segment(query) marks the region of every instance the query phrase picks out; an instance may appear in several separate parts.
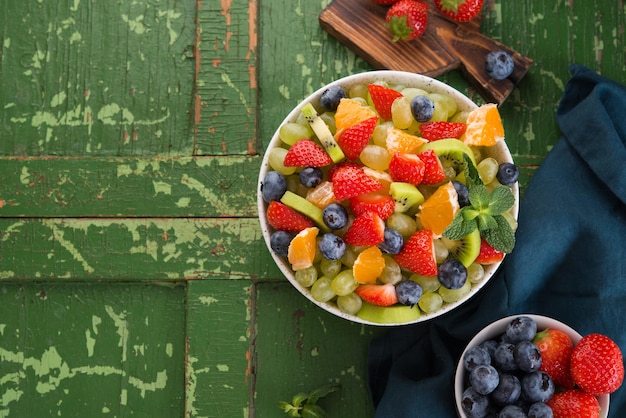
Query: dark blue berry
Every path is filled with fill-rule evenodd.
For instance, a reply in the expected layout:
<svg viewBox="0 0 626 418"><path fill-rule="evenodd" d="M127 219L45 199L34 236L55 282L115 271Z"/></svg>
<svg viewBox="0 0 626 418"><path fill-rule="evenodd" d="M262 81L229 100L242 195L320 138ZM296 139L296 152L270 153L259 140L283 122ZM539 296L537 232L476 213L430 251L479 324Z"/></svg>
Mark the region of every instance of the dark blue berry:
<svg viewBox="0 0 626 418"><path fill-rule="evenodd" d="M326 225L333 230L337 230L342 228L347 225L348 219L348 214L346 209L341 205L337 203L331 203L324 208L322 214L323 220Z"/></svg>
<svg viewBox="0 0 626 418"><path fill-rule="evenodd" d="M344 240L340 237L332 233L325 233L319 242L319 250L323 257L327 259L332 261L339 260L345 254L346 248L346 244Z"/></svg>
<svg viewBox="0 0 626 418"><path fill-rule="evenodd" d="M341 99L346 97L345 90L340 86L335 85L330 87L323 92L320 98L320 103L321 107L328 111L336 111L338 105Z"/></svg>
<svg viewBox="0 0 626 418"><path fill-rule="evenodd" d="M508 405L517 402L521 395L521 384L518 378L512 374L500 373L499 379L499 383L495 390L490 395L494 402L500 405Z"/></svg>
<svg viewBox="0 0 626 418"><path fill-rule="evenodd" d="M468 387L463 393L461 403L463 410L468 416L473 417L483 417L487 414L490 405L489 398L476 392L472 387Z"/></svg>
<svg viewBox="0 0 626 418"><path fill-rule="evenodd" d="M494 365L502 372L511 372L517 370L517 365L514 358L514 353L515 345L511 343L507 342L503 342L498 345L495 351L493 358Z"/></svg>
<svg viewBox="0 0 626 418"><path fill-rule="evenodd" d="M499 373L492 365L479 365L470 372L469 379L470 384L479 394L486 395L490 394L497 386L499 382Z"/></svg>
<svg viewBox="0 0 626 418"><path fill-rule="evenodd" d="M538 370L542 363L542 358L540 350L535 344L530 341L522 341L515 345L514 354L514 358L518 368L524 372L532 372Z"/></svg>
<svg viewBox="0 0 626 418"><path fill-rule="evenodd" d="M486 350L490 357L493 357L496 349L499 344L499 342L493 339L490 339L480 344L480 347Z"/></svg>
<svg viewBox="0 0 626 418"><path fill-rule="evenodd" d="M421 96L415 96L411 101L411 110L414 117L418 122L425 122L429 121L432 117L434 112L434 104L428 97L419 95Z"/></svg>
<svg viewBox="0 0 626 418"><path fill-rule="evenodd" d="M547 404L540 402L532 404L529 408L528 413L528 418L553 418L553 412L551 408Z"/></svg>
<svg viewBox="0 0 626 418"><path fill-rule="evenodd" d="M453 179L452 183L457 193L459 206L462 207L468 206L470 205L469 196L469 191L467 187L467 186L460 182Z"/></svg>
<svg viewBox="0 0 626 418"><path fill-rule="evenodd" d="M497 416L499 418L528 418L522 407L515 405L507 405L501 409Z"/></svg>
<svg viewBox="0 0 626 418"><path fill-rule="evenodd" d="M301 184L308 188L312 188L318 185L322 182L323 178L323 173L321 169L317 167L305 167L299 174L299 179Z"/></svg>
<svg viewBox="0 0 626 418"><path fill-rule="evenodd" d="M515 64L511 56L505 51L498 50L500 51L493 51L487 54L485 58L485 68L488 74L493 78L499 80L506 79L513 72Z"/></svg>
<svg viewBox="0 0 626 418"><path fill-rule="evenodd" d="M516 344L522 341L532 341L537 331L537 324L533 319L527 316L520 316L513 319L507 326L505 331L506 341Z"/></svg>
<svg viewBox="0 0 626 418"><path fill-rule="evenodd" d="M270 237L270 246L275 253L281 256L287 256L288 252L288 248L291 241L294 236L285 231L277 231L272 233Z"/></svg>
<svg viewBox="0 0 626 418"><path fill-rule="evenodd" d="M283 195L287 189L287 184L285 176L278 172L274 171L271 171L266 174L261 184L261 191L263 199L267 202L275 200L279 200Z"/></svg>
<svg viewBox="0 0 626 418"><path fill-rule="evenodd" d="M528 402L534 403L539 402L545 402L551 398L555 391L555 386L550 376L546 373L542 371L536 371L525 375L522 379L522 399Z"/></svg>
<svg viewBox="0 0 626 418"><path fill-rule="evenodd" d="M496 174L496 177L499 182L504 185L511 185L518 181L519 175L519 170L517 166L513 163L505 162L500 165Z"/></svg>
<svg viewBox="0 0 626 418"><path fill-rule="evenodd" d="M478 366L483 365L491 365L491 358L487 350L480 346L474 346L465 351L463 358L463 364L466 371L470 372Z"/></svg>
<svg viewBox="0 0 626 418"><path fill-rule="evenodd" d="M466 282L468 274L466 267L458 260L453 258L451 258L444 261L438 268L438 279L442 286L452 290L461 288Z"/></svg>
<svg viewBox="0 0 626 418"><path fill-rule="evenodd" d="M397 284L395 288L397 298L400 304L412 307L418 303L423 293L421 286L417 283L410 280L404 280Z"/></svg>
<svg viewBox="0 0 626 418"><path fill-rule="evenodd" d="M404 243L404 239L402 235L397 231L393 229L389 228L385 228L384 233L384 241L378 245L379 249L384 253L389 254L398 254L403 247Z"/></svg>

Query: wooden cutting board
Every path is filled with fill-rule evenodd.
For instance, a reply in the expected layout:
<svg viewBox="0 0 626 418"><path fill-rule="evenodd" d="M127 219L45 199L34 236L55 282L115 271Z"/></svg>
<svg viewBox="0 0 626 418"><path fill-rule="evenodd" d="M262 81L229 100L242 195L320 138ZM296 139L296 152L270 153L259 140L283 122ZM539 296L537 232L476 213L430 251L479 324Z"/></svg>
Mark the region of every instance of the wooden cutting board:
<svg viewBox="0 0 626 418"><path fill-rule="evenodd" d="M429 0L429 20L426 33L416 40L407 42L392 42L392 38L385 24L385 17L388 7L376 4L371 0L333 0L322 12L319 17L320 26L376 69L386 69L412 72L435 77L454 69L460 69L483 97L487 101L502 104L526 73L532 64L533 60L520 54L511 48L480 33L480 18L462 23L451 21L439 13L433 2ZM484 61L486 54L494 50L506 50L512 57L516 66L513 72L506 80L495 80L485 72ZM487 7L488 0L483 7Z"/></svg>

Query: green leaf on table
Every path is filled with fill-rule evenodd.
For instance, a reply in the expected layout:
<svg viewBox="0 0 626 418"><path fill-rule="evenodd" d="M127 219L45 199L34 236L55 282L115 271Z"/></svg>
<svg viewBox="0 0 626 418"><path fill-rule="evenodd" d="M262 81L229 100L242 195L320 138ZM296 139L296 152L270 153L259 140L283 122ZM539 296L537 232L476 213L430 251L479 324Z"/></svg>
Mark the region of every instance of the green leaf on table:
<svg viewBox="0 0 626 418"><path fill-rule="evenodd" d="M324 418L328 416L325 410L320 407L320 406L313 404L307 404L303 406L302 413L302 417L305 418Z"/></svg>
<svg viewBox="0 0 626 418"><path fill-rule="evenodd" d="M330 384L321 387L314 390L309 394L307 404L315 404L321 398L333 392L340 390L340 384Z"/></svg>

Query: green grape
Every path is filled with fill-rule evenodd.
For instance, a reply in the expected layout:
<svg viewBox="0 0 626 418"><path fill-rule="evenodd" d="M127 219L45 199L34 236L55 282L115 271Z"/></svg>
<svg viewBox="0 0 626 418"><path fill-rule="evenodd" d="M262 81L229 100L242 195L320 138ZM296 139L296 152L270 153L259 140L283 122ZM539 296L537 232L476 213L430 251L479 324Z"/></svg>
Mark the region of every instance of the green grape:
<svg viewBox="0 0 626 418"><path fill-rule="evenodd" d="M348 245L345 253L341 260L344 265L350 268L352 268L357 257L366 247L358 246Z"/></svg>
<svg viewBox="0 0 626 418"><path fill-rule="evenodd" d="M434 108L433 115L429 121L448 121L448 110L446 104L438 100L433 99L432 95L429 95L429 97L434 104Z"/></svg>
<svg viewBox="0 0 626 418"><path fill-rule="evenodd" d="M367 98L369 93L368 91L367 84L356 84L352 86L348 90L347 94L349 98L354 98L352 99L359 97L365 99Z"/></svg>
<svg viewBox="0 0 626 418"><path fill-rule="evenodd" d="M389 153L386 148L376 145L370 145L365 146L359 157L361 161L364 165L373 169L383 171L388 169L391 158Z"/></svg>
<svg viewBox="0 0 626 418"><path fill-rule="evenodd" d="M352 99L354 100L363 106L373 108L373 106L367 99L360 97L356 97ZM369 99L369 94L368 97Z"/></svg>
<svg viewBox="0 0 626 418"><path fill-rule="evenodd" d="M482 153L480 147L471 146L470 148L473 154L475 161L480 162L483 158Z"/></svg>
<svg viewBox="0 0 626 418"><path fill-rule="evenodd" d="M518 225L518 223L513 214L511 211L507 211L503 213L502 214L502 215L507 221L511 227L511 228L514 233L517 229Z"/></svg>
<svg viewBox="0 0 626 418"><path fill-rule="evenodd" d="M414 120L414 118L412 114L410 101L405 97L400 97L393 101L391 108L393 124L399 129L406 129L410 127Z"/></svg>
<svg viewBox="0 0 626 418"><path fill-rule="evenodd" d="M294 275L297 282L302 286L306 288L311 287L318 277L318 273L316 268L313 266L300 270L296 271Z"/></svg>
<svg viewBox="0 0 626 418"><path fill-rule="evenodd" d="M417 224L415 218L410 216L405 213L398 212L394 212L386 221L386 225L387 227L395 230L405 237L409 237L417 231Z"/></svg>
<svg viewBox="0 0 626 418"><path fill-rule="evenodd" d="M279 136L282 142L289 145L292 145L299 140L303 138L310 138L314 134L309 126L296 123L292 122L288 122L283 125L279 128Z"/></svg>
<svg viewBox="0 0 626 418"><path fill-rule="evenodd" d="M335 120L334 113L330 112L325 112L320 115L321 118L326 124L333 135L336 133L336 124Z"/></svg>
<svg viewBox="0 0 626 418"><path fill-rule="evenodd" d="M296 167L285 167L284 162L285 155L288 153L287 149L276 147L271 150L268 158L268 162L272 169L286 176L293 174L296 170Z"/></svg>
<svg viewBox="0 0 626 418"><path fill-rule="evenodd" d="M342 270L342 265L341 261L337 260L329 260L323 257L320 263L320 269L322 274L328 277L333 278Z"/></svg>
<svg viewBox="0 0 626 418"><path fill-rule="evenodd" d="M476 168L477 168L480 177L485 184L489 184L493 182L496 177L498 170L499 164L497 160L491 157L487 157L478 163Z"/></svg>
<svg viewBox="0 0 626 418"><path fill-rule="evenodd" d="M445 108L447 112L446 120L452 117L457 113L458 107L457 103L451 96L438 93L431 93L429 96L432 101L439 103L440 107Z"/></svg>
<svg viewBox="0 0 626 418"><path fill-rule="evenodd" d="M347 269L342 271L333 278L331 282L331 286L332 290L336 295L340 296L344 296L354 291L358 285L358 282L354 278L353 274L352 269Z"/></svg>
<svg viewBox="0 0 626 418"><path fill-rule="evenodd" d="M353 292L346 295L338 296L336 302L338 307L341 311L345 313L354 315L361 309L362 303L362 299L356 294Z"/></svg>
<svg viewBox="0 0 626 418"><path fill-rule="evenodd" d="M434 292L438 290L441 285L437 277L438 276L424 276L416 274L412 274L409 279L419 284L422 288L424 292Z"/></svg>
<svg viewBox="0 0 626 418"><path fill-rule="evenodd" d="M469 114L469 111L462 111L455 113L448 121L453 122L466 123L468 114Z"/></svg>
<svg viewBox="0 0 626 418"><path fill-rule="evenodd" d="M332 289L331 284L332 280L328 277L322 276L316 280L314 284L310 288L311 295L316 301L323 302L328 302L336 296Z"/></svg>
<svg viewBox="0 0 626 418"><path fill-rule="evenodd" d="M424 96L428 96L428 92L422 89L411 87L407 87L409 88L405 88L400 91L409 101L410 102L414 97L422 95Z"/></svg>
<svg viewBox="0 0 626 418"><path fill-rule="evenodd" d="M449 250L446 245L442 240L438 239L437 238L434 242L435 256L437 264L440 264L448 258L449 254Z"/></svg>
<svg viewBox="0 0 626 418"><path fill-rule="evenodd" d="M481 264L477 263L473 263L467 268L468 276L468 280L472 283L477 283L483 280L485 275L484 267Z"/></svg>
<svg viewBox="0 0 626 418"><path fill-rule="evenodd" d="M431 313L436 311L440 309L443 304L443 300L441 296L437 293L433 292L425 292L421 297L418 303L419 308L426 313Z"/></svg>
<svg viewBox="0 0 626 418"><path fill-rule="evenodd" d="M387 255L383 255L383 259L385 260L385 265L381 274L378 278L382 283L390 283L394 285L398 283L402 280L402 273L400 267L393 257Z"/></svg>
<svg viewBox="0 0 626 418"><path fill-rule="evenodd" d="M465 283L461 288L455 289L448 289L442 286L438 289L438 291L442 298L444 302L450 303L458 301L464 297L470 292L471 288L471 282L467 279Z"/></svg>
<svg viewBox="0 0 626 418"><path fill-rule="evenodd" d="M374 130L372 136L372 140L374 144L382 147L386 147L386 143L387 133L389 128L393 127L393 122L389 121L377 125Z"/></svg>

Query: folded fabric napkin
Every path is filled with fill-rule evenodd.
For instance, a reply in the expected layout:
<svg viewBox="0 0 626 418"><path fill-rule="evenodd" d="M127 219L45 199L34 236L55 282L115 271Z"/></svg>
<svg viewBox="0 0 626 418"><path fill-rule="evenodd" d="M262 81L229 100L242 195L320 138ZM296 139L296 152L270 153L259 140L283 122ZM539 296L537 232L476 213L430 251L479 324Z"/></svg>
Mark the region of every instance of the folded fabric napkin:
<svg viewBox="0 0 626 418"><path fill-rule="evenodd" d="M556 115L562 135L531 181L521 202L515 249L505 260L497 274L476 296L458 309L426 323L395 328L370 343L368 358L368 380L377 417L416 417L443 418L456 416L453 387L456 364L469 340L484 326L502 317L522 313L534 313L553 317L566 323L583 335L595 332L606 334L615 341L626 356L626 87L599 75L583 66L571 65L572 77L567 85ZM626 384L611 396L610 417L626 417Z"/></svg>

